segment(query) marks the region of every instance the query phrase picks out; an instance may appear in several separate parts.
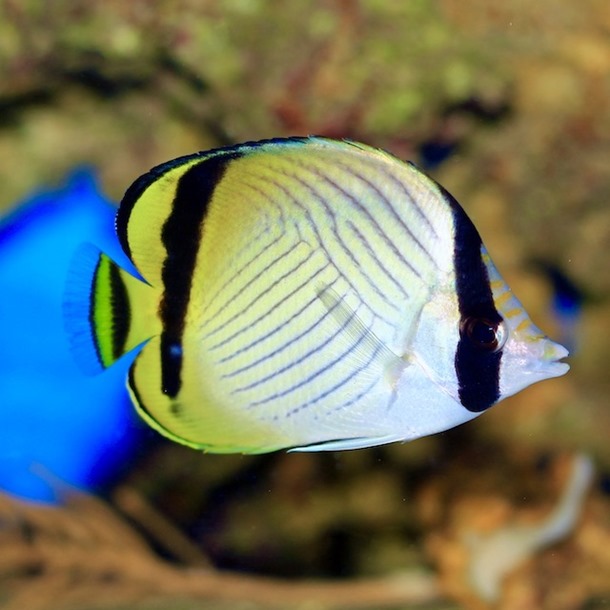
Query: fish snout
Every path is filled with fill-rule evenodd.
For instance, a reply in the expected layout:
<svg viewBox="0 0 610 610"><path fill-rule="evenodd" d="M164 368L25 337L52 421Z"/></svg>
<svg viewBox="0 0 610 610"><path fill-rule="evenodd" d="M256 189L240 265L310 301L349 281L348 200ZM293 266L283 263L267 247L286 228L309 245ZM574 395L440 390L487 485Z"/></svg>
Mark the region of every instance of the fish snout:
<svg viewBox="0 0 610 610"><path fill-rule="evenodd" d="M557 377L566 374L570 367L568 363L562 360L569 355L569 351L562 345L553 341L545 336L541 343L541 355L539 361L539 367L540 371L546 377Z"/></svg>

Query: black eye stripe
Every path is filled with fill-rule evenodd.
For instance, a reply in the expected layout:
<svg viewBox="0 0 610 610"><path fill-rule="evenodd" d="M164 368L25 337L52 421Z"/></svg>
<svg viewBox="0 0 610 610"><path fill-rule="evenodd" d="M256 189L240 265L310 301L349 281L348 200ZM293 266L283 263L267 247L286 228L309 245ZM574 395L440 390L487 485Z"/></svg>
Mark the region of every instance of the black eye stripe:
<svg viewBox="0 0 610 610"><path fill-rule="evenodd" d="M494 304L487 270L481 254L482 242L478 232L457 201L443 188L439 187L453 212L455 231L454 254L454 265L460 322L460 329L466 327L470 320L485 320L491 327L498 328L503 321ZM471 412L481 412L496 403L500 399L499 382L502 349L483 349L470 338L461 332L455 355L455 367L461 404Z"/></svg>
<svg viewBox="0 0 610 610"><path fill-rule="evenodd" d="M468 318L463 320L460 326L460 337L470 340L474 346L482 350L491 351L496 351L502 348L506 337L505 329L503 324L498 325L484 318Z"/></svg>

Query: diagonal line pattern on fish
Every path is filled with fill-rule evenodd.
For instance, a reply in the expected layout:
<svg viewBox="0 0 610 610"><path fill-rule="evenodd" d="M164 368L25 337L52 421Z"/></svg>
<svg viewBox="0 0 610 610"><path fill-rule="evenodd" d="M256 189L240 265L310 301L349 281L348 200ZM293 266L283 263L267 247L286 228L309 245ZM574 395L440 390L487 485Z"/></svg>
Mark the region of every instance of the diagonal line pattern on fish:
<svg viewBox="0 0 610 610"><path fill-rule="evenodd" d="M106 368L125 353L134 352L127 382L134 405L149 424L176 442L215 452L265 452L287 447L308 450L350 449L418 438L468 421L500 400L535 382L566 373L566 350L543 335L498 273L473 224L455 198L413 165L364 144L311 137L261 141L193 154L161 164L136 180L123 197L115 222L119 242L141 276L136 278L94 248L81 259L80 286L68 289L67 323L78 355L90 371Z"/></svg>

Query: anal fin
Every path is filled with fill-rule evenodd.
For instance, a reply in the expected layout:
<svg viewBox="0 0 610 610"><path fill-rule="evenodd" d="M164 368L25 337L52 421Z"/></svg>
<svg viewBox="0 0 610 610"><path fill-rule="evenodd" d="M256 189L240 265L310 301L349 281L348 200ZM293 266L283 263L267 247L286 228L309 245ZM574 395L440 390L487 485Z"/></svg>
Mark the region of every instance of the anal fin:
<svg viewBox="0 0 610 610"><path fill-rule="evenodd" d="M289 449L290 452L305 452L328 451L332 451L351 450L367 448L383 445L402 440L400 436L393 434L379 437L357 437L323 442Z"/></svg>

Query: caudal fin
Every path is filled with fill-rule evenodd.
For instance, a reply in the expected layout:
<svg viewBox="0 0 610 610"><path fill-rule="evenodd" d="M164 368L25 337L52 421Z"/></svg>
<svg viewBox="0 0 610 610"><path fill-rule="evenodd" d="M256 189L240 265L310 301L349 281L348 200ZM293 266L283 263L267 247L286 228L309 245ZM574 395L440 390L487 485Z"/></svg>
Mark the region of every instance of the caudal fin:
<svg viewBox="0 0 610 610"><path fill-rule="evenodd" d="M142 288L151 290L148 286L121 268L97 248L90 244L84 244L76 253L68 276L64 304L64 319L72 350L78 363L86 374L95 375L110 366L123 355L131 350L148 338L148 336L134 336L133 319L133 296Z"/></svg>

